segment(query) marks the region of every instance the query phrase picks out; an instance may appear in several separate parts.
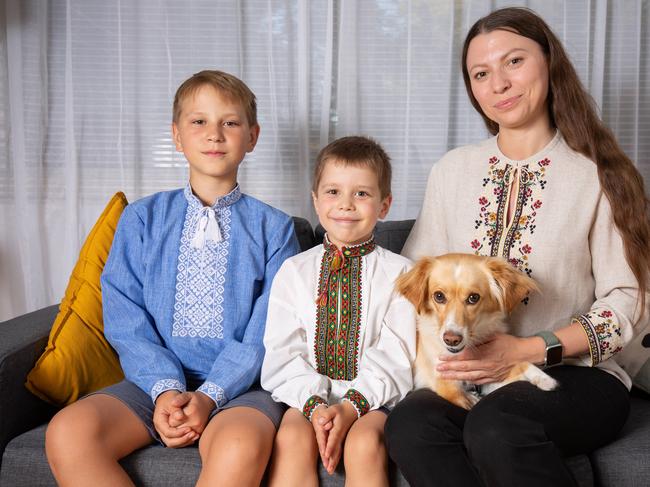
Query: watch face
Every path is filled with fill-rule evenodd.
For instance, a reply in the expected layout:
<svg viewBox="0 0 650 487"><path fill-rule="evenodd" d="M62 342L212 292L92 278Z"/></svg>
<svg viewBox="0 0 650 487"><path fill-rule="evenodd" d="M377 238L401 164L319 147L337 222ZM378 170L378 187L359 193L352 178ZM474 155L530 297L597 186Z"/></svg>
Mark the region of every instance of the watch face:
<svg viewBox="0 0 650 487"><path fill-rule="evenodd" d="M551 366L559 364L562 362L563 348L560 344L555 346L547 347L546 354L546 365Z"/></svg>

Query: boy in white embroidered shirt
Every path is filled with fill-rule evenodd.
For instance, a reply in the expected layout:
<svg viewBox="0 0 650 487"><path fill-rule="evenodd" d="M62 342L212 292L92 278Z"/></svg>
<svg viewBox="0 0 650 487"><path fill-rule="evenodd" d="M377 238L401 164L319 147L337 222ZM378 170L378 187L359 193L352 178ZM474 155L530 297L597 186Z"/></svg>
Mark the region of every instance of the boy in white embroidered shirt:
<svg viewBox="0 0 650 487"><path fill-rule="evenodd" d="M386 216L392 200L390 188L391 169L389 158L379 144L365 137L344 137L329 144L318 154L313 185L313 201L321 224L327 232L323 244L286 260L276 275L271 290L264 342L266 353L262 369L262 386L272 393L273 398L290 406L284 416L275 440L269 479L269 485L318 485L317 463L319 455L327 471L332 475L343 455L347 485L387 485L387 459L383 438L384 425L388 410L412 389L411 367L415 354L415 312L411 305L393 291L394 280L410 267L410 260L375 245L373 233L377 220Z"/></svg>

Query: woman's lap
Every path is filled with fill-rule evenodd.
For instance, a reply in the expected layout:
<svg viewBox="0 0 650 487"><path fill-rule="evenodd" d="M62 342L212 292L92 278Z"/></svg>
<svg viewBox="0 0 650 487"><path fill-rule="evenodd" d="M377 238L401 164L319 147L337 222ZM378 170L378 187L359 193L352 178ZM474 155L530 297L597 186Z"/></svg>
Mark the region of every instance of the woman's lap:
<svg viewBox="0 0 650 487"><path fill-rule="evenodd" d="M527 382L515 382L498 390L482 399L467 415L465 427L479 431L482 427L482 422L497 414L504 415L503 434L507 434L513 428L508 427L507 416L512 415L519 416L539 423L543 426L545 434L560 450L565 457L590 452L613 440L625 423L629 412L629 393L623 384L612 375L598 369L584 367L560 366L545 370L559 382L559 388L553 391L543 391Z"/></svg>
<svg viewBox="0 0 650 487"><path fill-rule="evenodd" d="M544 392L525 382L516 382L502 388L485 397L469 412L450 404L429 390L414 391L397 406L387 421L386 434L390 454L403 471L408 480L417 485L433 475L436 468L442 467L453 476L462 471L467 478L457 485L477 485L477 472L469 471L476 466L484 480L487 475L479 466L485 462L491 470L496 463L503 472L508 472L507 457L511 455L511 462L530 463L523 451L539 451L534 455L545 455L560 468L561 457L589 452L614 439L626 420L629 409L628 391L618 379L600 370L581 367L560 366L546 370L561 383L556 391Z"/></svg>

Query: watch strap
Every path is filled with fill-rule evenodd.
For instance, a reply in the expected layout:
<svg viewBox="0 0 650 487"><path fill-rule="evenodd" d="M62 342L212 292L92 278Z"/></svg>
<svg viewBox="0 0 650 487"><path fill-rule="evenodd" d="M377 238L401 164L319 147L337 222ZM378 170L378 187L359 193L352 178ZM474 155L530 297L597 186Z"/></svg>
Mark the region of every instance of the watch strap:
<svg viewBox="0 0 650 487"><path fill-rule="evenodd" d="M563 348L562 344L556 335L550 331L543 330L534 335L543 339L546 345L544 368L560 364L562 361L562 356Z"/></svg>

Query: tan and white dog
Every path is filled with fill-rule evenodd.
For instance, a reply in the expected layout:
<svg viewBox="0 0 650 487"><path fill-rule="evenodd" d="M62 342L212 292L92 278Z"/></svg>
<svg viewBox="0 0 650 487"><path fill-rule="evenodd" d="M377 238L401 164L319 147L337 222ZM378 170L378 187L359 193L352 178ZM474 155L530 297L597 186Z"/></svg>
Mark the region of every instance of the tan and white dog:
<svg viewBox="0 0 650 487"><path fill-rule="evenodd" d="M428 387L447 400L469 410L480 398L466 389L467 384L460 381L441 379L436 369L439 356L444 353L458 353L468 347L479 345L496 333L507 331L506 317L523 298L538 288L533 280L502 259L465 254L448 254L433 258L423 258L408 272L399 277L395 288L414 305L418 314L417 354L415 363L414 380L416 388ZM503 382L486 384L481 387L481 397L508 383L519 380L527 380L545 391L557 388L557 381L529 362L522 362L514 367Z"/></svg>

